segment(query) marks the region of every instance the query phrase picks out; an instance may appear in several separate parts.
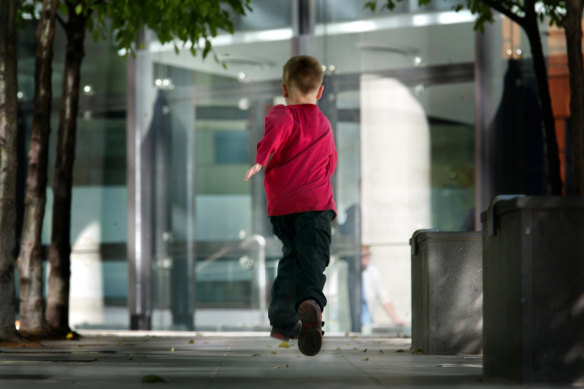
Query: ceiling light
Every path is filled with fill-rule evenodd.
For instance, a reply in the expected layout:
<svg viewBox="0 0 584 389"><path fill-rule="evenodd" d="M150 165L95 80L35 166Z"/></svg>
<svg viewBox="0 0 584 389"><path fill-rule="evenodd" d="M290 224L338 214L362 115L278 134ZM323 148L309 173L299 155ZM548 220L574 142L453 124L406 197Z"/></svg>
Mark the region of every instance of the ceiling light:
<svg viewBox="0 0 584 389"><path fill-rule="evenodd" d="M171 78L157 78L155 81L155 86L160 89L163 89L170 90L174 89L174 85Z"/></svg>
<svg viewBox="0 0 584 389"><path fill-rule="evenodd" d="M248 98L241 98L238 102L238 108L241 110L248 110L250 106L250 102Z"/></svg>

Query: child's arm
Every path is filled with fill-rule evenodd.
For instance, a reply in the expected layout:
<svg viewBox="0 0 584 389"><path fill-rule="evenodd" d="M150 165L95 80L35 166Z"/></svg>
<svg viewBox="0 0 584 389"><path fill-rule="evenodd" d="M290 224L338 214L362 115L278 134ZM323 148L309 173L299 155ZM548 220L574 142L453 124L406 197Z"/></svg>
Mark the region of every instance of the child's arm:
<svg viewBox="0 0 584 389"><path fill-rule="evenodd" d="M245 183L246 182L253 176L259 172L261 171L262 165L258 163L255 164L249 168L244 178Z"/></svg>
<svg viewBox="0 0 584 389"><path fill-rule="evenodd" d="M253 176L259 172L263 166L267 166L270 159L286 139L292 130L293 122L292 116L284 106L278 105L272 109L265 119L265 132L263 137L258 143L255 164L249 168L243 180L247 181Z"/></svg>

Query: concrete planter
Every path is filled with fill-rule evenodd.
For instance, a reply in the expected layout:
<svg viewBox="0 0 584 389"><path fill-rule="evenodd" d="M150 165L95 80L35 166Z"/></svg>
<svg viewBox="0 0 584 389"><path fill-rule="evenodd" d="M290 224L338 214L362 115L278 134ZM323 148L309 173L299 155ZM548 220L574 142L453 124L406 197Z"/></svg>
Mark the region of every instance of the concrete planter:
<svg viewBox="0 0 584 389"><path fill-rule="evenodd" d="M523 383L542 382L560 382L571 383L584 379L584 198L568 197L524 197L493 203L488 212L483 213L484 325L484 374L488 377L507 379Z"/></svg>
<svg viewBox="0 0 584 389"><path fill-rule="evenodd" d="M422 350L425 354L476 354L481 352L482 342L482 238L481 232L441 232L419 230L410 239L412 266L412 347L414 351Z"/></svg>

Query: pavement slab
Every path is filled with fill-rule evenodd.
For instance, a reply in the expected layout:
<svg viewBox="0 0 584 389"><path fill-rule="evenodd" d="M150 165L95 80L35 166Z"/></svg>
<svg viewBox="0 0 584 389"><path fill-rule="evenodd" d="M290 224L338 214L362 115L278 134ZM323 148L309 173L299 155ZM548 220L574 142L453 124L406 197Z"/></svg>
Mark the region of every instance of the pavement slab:
<svg viewBox="0 0 584 389"><path fill-rule="evenodd" d="M482 357L474 355L440 356L415 353L410 350L411 339L343 334L325 335L322 351L315 357L302 356L293 340L286 344L271 338L265 333L216 333L114 332L82 331L82 339L74 341L46 341L38 348L0 348L0 389L16 388L20 389L69 388L104 388L108 389L156 387L167 388L301 388L378 388L382 387L403 388L524 388L529 386L485 381L482 376ZM543 388L562 387L538 385L533 387Z"/></svg>

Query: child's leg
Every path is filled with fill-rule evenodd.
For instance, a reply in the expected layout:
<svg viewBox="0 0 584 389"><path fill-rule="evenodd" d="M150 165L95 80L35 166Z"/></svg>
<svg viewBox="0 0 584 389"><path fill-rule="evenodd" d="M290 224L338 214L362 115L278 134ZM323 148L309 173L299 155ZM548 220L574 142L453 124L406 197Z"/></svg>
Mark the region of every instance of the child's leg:
<svg viewBox="0 0 584 389"><path fill-rule="evenodd" d="M300 303L307 299L313 299L320 305L321 309L325 307L327 301L323 291L326 278L323 273L330 260L331 222L334 215L332 211L307 212L283 216L271 217L275 235L283 242L283 258L279 261L277 276L272 287L272 299L268 313L271 325L275 327L287 328L295 325L298 320L297 308Z"/></svg>
<svg viewBox="0 0 584 389"><path fill-rule="evenodd" d="M298 214L294 221L295 230L294 245L297 254L298 272L298 276L295 281L296 289L298 292L296 306L306 299L313 299L320 305L321 309L325 307L327 301L323 291L326 277L323 273L330 260L331 228L331 224L334 213L331 211L323 211L321 212L306 212Z"/></svg>
<svg viewBox="0 0 584 389"><path fill-rule="evenodd" d="M294 218L292 214L283 216L271 217L271 221L274 228L274 233L283 242L283 257L278 264L277 276L272 287L272 299L269 308L268 314L271 326L282 328L288 328L294 326L298 320L298 316L296 312L295 306L297 302L296 284L294 280L297 278L298 270L298 263L296 250L294 246L294 239L295 235L294 226Z"/></svg>

